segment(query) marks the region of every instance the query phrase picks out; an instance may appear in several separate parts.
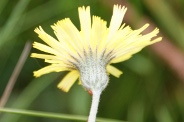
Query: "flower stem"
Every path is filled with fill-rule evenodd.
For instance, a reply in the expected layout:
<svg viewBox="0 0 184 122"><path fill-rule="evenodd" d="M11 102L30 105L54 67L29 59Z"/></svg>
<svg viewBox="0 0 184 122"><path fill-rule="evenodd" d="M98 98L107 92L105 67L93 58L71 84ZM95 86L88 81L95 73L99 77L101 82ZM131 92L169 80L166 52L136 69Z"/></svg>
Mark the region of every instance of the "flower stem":
<svg viewBox="0 0 184 122"><path fill-rule="evenodd" d="M101 93L101 91L93 91L92 94L93 92L92 98L92 102L89 116L88 121L89 122L95 122L96 120L96 116L98 109L99 102Z"/></svg>

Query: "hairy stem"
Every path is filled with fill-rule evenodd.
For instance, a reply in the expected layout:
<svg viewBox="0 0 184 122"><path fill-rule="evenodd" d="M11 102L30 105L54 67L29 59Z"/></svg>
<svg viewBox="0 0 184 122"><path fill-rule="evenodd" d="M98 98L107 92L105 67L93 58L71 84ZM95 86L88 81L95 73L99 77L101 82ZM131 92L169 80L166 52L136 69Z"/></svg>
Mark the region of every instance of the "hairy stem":
<svg viewBox="0 0 184 122"><path fill-rule="evenodd" d="M95 122L96 120L96 116L98 109L99 102L101 93L101 91L93 91L92 94L93 92L92 98L92 102L89 116L88 121L89 122Z"/></svg>

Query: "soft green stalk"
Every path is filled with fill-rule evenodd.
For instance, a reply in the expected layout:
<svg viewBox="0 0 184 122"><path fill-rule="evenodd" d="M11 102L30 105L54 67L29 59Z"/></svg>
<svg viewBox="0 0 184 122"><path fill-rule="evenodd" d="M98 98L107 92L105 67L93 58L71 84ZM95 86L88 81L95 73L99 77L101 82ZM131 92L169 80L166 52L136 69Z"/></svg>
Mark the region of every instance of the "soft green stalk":
<svg viewBox="0 0 184 122"><path fill-rule="evenodd" d="M42 112L38 111L26 110L17 109L5 108L1 108L0 111L1 112L16 114L26 115L31 116L44 117L49 118L60 119L69 120L82 121L86 121L87 119L87 117L85 116L72 115L66 114L53 113L49 112ZM112 119L99 118L95 121L98 122L126 122L124 121L116 120Z"/></svg>
<svg viewBox="0 0 184 122"><path fill-rule="evenodd" d="M53 80L55 80L60 74L55 73L53 74L49 74L45 76L43 76L39 78L37 78L30 83L22 92L18 98L12 103L14 104L10 106L13 108L24 108L24 109L28 108L31 103L38 97L41 92L53 82ZM0 122L17 122L21 116L19 115L10 114L6 114L2 116L1 115Z"/></svg>
<svg viewBox="0 0 184 122"><path fill-rule="evenodd" d="M22 18L26 18L26 21L25 19L21 19L20 18L19 23L24 23L24 24L21 29L13 33L9 39L13 39L14 38L21 33L33 27L34 26L36 27L37 26L44 21L48 20L56 16L61 15L65 13L69 10L73 10L74 6L73 8L74 5L68 3L71 3L67 1L60 1L61 4L57 4L58 0L57 2L55 1L49 1L42 4L39 6L32 9L26 13L25 12L22 16ZM63 5L64 3L66 7L62 7L62 8L59 6ZM49 10L45 8L49 8L50 12L47 11ZM66 3L70 4L66 6ZM34 20L32 19L33 17L34 19ZM53 6L55 7L52 7Z"/></svg>
<svg viewBox="0 0 184 122"><path fill-rule="evenodd" d="M20 19L22 14L27 6L30 0L19 0L19 1L13 10L10 16L7 21L6 25L1 29L0 36L1 36L0 47L4 46L3 45L10 36L11 38L11 34L15 31L14 29L16 28L17 24Z"/></svg>
<svg viewBox="0 0 184 122"><path fill-rule="evenodd" d="M176 120L173 120L173 119L169 110L168 111L168 107L164 106L160 107L162 108L158 108L160 109L155 112L157 120L157 122L176 122Z"/></svg>
<svg viewBox="0 0 184 122"><path fill-rule="evenodd" d="M0 16L2 12L9 0L0 0Z"/></svg>

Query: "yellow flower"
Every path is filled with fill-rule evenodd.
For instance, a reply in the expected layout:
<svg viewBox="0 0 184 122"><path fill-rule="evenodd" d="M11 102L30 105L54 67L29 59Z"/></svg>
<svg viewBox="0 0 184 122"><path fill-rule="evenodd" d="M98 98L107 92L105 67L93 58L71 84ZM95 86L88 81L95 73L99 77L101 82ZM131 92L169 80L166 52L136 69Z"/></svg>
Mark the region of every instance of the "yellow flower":
<svg viewBox="0 0 184 122"><path fill-rule="evenodd" d="M51 26L57 38L56 39L47 34L41 27L35 29L35 31L38 35L46 44L42 44L34 41L33 47L45 53L41 54L36 53L32 53L31 57L45 59L45 63L46 62L51 64L39 70L34 72L34 76L38 77L51 72L55 72L70 71L61 81L58 85L59 88L66 92L68 92L71 87L78 78L85 89L92 91L98 90L101 91L107 86L109 80L108 73L118 78L123 72L111 65L111 64L120 62L124 61L128 59L134 54L140 51L146 46L150 45L157 42L161 40L161 37L158 37L153 40L151 39L159 33L159 29L155 29L151 32L145 35L140 34L150 25L146 24L142 27L140 29L134 30L122 23L123 18L127 8L118 5L114 5L112 18L109 27L107 27L107 23L98 16L92 16L92 20L90 13L90 7L80 7L78 8L80 23L80 31L75 27L69 18L64 19L59 21Z"/></svg>

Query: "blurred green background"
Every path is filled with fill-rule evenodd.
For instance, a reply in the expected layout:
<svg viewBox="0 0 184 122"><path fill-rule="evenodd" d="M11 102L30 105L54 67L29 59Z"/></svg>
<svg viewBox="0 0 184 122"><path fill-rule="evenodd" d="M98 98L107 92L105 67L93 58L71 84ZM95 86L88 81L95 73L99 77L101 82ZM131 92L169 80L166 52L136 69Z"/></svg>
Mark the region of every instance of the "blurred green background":
<svg viewBox="0 0 184 122"><path fill-rule="evenodd" d="M125 73L120 78L110 77L110 82L108 86L102 94L98 113L98 117L117 119L125 121L136 122L184 122L184 74L184 46L184 0L155 0L153 1L147 0L75 0L16 0L12 1L8 0L0 0L0 96L2 96L8 82L11 77L16 65L25 45L36 40L42 42L33 31L40 24L47 33L54 35L50 27L54 23L63 18L69 17L79 30L78 6L91 5L91 14L99 16L109 23L112 13L112 6L115 4L121 4L128 7L128 11L125 17L125 22L135 29L140 27L149 20L150 25L155 26L159 28L163 37L163 41L172 46L168 46L163 44L154 47L149 46L129 60L115 65ZM65 93L56 88L56 86L66 73L51 73L35 79L32 72L48 65L41 60L30 58L30 53L37 50L31 49L25 63L19 74L12 92L5 106L5 107L29 110L33 110L68 114L83 115L88 116L91 103L91 97L81 86L76 83L71 89L69 93ZM42 117L37 117L5 113L0 112L0 122L72 122L68 120L50 119ZM169 50L169 52L155 48L159 46ZM176 57L170 58L174 55Z"/></svg>

